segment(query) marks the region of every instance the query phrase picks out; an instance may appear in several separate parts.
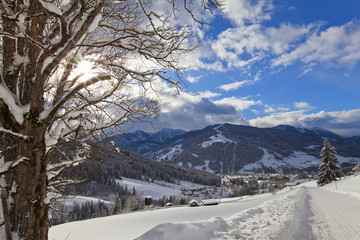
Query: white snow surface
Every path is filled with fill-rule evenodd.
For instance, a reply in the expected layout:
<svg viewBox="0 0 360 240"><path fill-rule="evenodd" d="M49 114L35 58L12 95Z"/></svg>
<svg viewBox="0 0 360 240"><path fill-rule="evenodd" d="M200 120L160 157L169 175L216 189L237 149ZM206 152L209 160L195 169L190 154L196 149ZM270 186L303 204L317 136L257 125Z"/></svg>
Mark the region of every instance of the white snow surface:
<svg viewBox="0 0 360 240"><path fill-rule="evenodd" d="M223 134L223 132L219 129L224 126L222 125L220 125L216 127L213 129L217 132L216 133L215 135L210 137L210 140L206 141L201 144L201 147L204 148L211 146L213 144L218 142L223 143L236 143L236 142L230 139L226 138Z"/></svg>
<svg viewBox="0 0 360 240"><path fill-rule="evenodd" d="M61 203L62 203L66 206L73 206L75 202L76 203L80 205L89 202L91 202L95 204L99 202L99 201L112 206L113 202L106 201L99 198L92 197L80 196L70 196L65 199L59 200L57 201Z"/></svg>
<svg viewBox="0 0 360 240"><path fill-rule="evenodd" d="M215 173L214 172L209 166L210 162L210 160L205 160L204 163L205 161L204 165L200 166L195 166L194 168L199 170L206 171L211 173Z"/></svg>
<svg viewBox="0 0 360 240"><path fill-rule="evenodd" d="M183 151L182 147L181 146L183 145L179 144L181 145L177 145L170 149L169 150L166 154L161 155L157 160L160 161L166 161L170 160L175 156L179 154Z"/></svg>
<svg viewBox="0 0 360 240"><path fill-rule="evenodd" d="M157 181L154 183L149 182L149 183L142 181L128 178L122 177L121 181L117 179L116 182L120 184L120 185L124 187L127 186L128 190L130 190L131 191L134 186L136 191L136 192L141 195L146 196L151 196L155 199L159 199L163 197L164 196L169 197L175 195L175 196L180 195L181 195L181 187L177 185L163 182L159 182Z"/></svg>
<svg viewBox="0 0 360 240"><path fill-rule="evenodd" d="M124 187L126 186L130 192L134 186L137 194L144 196L152 196L153 199L160 199L164 196L168 197L173 196L182 196L182 188L188 189L191 188L201 188L205 187L208 188L212 188L212 186L203 185L190 182L186 181L181 181L177 184L168 183L168 182L159 181L155 180L154 182L147 182L130 178L122 177L122 180L116 179L117 183Z"/></svg>
<svg viewBox="0 0 360 240"><path fill-rule="evenodd" d="M84 239L88 240L97 239L111 239L168 240L187 239L192 240L227 239L271 239L284 240L293 239L350 240L360 239L360 176L350 176L336 183L329 184L323 187L317 187L314 181L303 184L296 187L283 189L274 195L270 193L266 194L230 199L222 199L219 205L195 207L178 207L146 210L131 213L64 224L50 228L49 239L55 240L66 239Z"/></svg>

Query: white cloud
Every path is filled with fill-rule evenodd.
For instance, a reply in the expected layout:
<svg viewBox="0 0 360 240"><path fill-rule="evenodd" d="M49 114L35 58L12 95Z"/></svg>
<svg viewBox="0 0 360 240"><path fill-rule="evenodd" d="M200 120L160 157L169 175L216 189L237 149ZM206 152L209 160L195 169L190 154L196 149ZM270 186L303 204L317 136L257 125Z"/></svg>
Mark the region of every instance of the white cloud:
<svg viewBox="0 0 360 240"><path fill-rule="evenodd" d="M356 109L352 110L341 111L331 112L327 112L321 111L317 113L306 114L306 110L290 111L288 112L278 113L267 116L249 120L249 124L252 126L261 127L273 127L278 125L283 124L291 125L297 127L301 127L310 129L315 127L320 128L326 129L341 135L348 136L360 135L360 109Z"/></svg>
<svg viewBox="0 0 360 240"><path fill-rule="evenodd" d="M203 42L202 44L195 49L189 52L180 59L180 65L184 67L185 68L194 70L203 69L212 70L216 71L221 72L225 71L223 64L221 63L219 59L215 59L215 55L214 52L206 42Z"/></svg>
<svg viewBox="0 0 360 240"><path fill-rule="evenodd" d="M189 76L185 79L191 83L197 83L198 81L202 76L192 77L194 76L187 75Z"/></svg>
<svg viewBox="0 0 360 240"><path fill-rule="evenodd" d="M249 65L254 62L259 61L262 57L261 51L265 50L269 50L269 46L268 41L265 36L261 33L261 25L256 24L249 26L242 26L235 28L230 28L223 32L219 35L217 40L212 42L212 48L220 59L225 60L230 68L233 67L244 67ZM249 54L246 56L241 56L241 55Z"/></svg>
<svg viewBox="0 0 360 240"><path fill-rule="evenodd" d="M263 29L263 33L267 39L272 52L276 55L281 55L286 51L293 48L295 44L295 46L300 42L305 40L312 33L317 30L322 23L318 22L319 23L311 23L307 25L293 25L289 23L282 23L279 28L270 27Z"/></svg>
<svg viewBox="0 0 360 240"><path fill-rule="evenodd" d="M261 127L273 127L282 124L290 125L294 126L298 126L300 125L298 122L298 118L303 115L304 111L293 111L289 112L284 112L278 113L263 117L257 117L259 118L249 120L249 124L252 126Z"/></svg>
<svg viewBox="0 0 360 240"><path fill-rule="evenodd" d="M302 73L297 76L297 78L299 78L308 73L309 72L310 72L314 69L311 67L307 68L302 72Z"/></svg>
<svg viewBox="0 0 360 240"><path fill-rule="evenodd" d="M220 100L214 101L214 103L219 104L223 104L227 105L232 106L238 111L242 111L251 107L252 106L257 105L261 105L263 101L259 100L249 100L249 97L239 98L233 96L233 97L228 98L224 98Z"/></svg>
<svg viewBox="0 0 360 240"><path fill-rule="evenodd" d="M353 68L360 60L360 26L359 21L352 21L340 26L335 26L327 28L327 29L316 34L312 34L306 41L300 44L294 49L280 56L273 61L273 66L288 66L298 61L302 62L306 64L313 63L320 63L328 66Z"/></svg>
<svg viewBox="0 0 360 240"><path fill-rule="evenodd" d="M272 1L270 0L251 1L247 0L224 0L225 7L223 11L228 17L230 19L238 25L242 25L248 22L254 23L259 22L271 19L270 12L273 8Z"/></svg>
<svg viewBox="0 0 360 240"><path fill-rule="evenodd" d="M212 48L220 59L226 61L229 67L235 67L240 68L248 66L256 62L279 55L280 55L292 50L319 28L320 23L304 25L293 25L288 23L286 24L281 24L279 28L271 27L265 27L259 24L254 24L241 26L237 26L234 28L230 28L219 34L217 39L211 43Z"/></svg>
<svg viewBox="0 0 360 240"><path fill-rule="evenodd" d="M255 109L251 109L251 112L256 115L260 115L260 111Z"/></svg>
<svg viewBox="0 0 360 240"><path fill-rule="evenodd" d="M195 95L197 95L201 98L211 98L220 96L220 94L218 93L213 92L206 90L208 91L202 92L200 92Z"/></svg>
<svg viewBox="0 0 360 240"><path fill-rule="evenodd" d="M260 71L256 73L256 74L253 78L253 80L249 80L237 81L229 84L225 84L218 87L218 88L223 90L226 91L236 90L237 89L246 86L251 85L260 80L261 80L260 75Z"/></svg>
<svg viewBox="0 0 360 240"><path fill-rule="evenodd" d="M267 113L272 113L285 112L290 110L290 108L281 106L280 107L276 107L268 106L266 104L264 112Z"/></svg>
<svg viewBox="0 0 360 240"><path fill-rule="evenodd" d="M253 81L249 80L244 80L242 81L237 81L233 83L222 85L217 88L219 88L225 91L235 90L241 87L248 85L253 84Z"/></svg>
<svg viewBox="0 0 360 240"><path fill-rule="evenodd" d="M295 102L294 105L295 108L300 109L308 109L312 108L311 105L306 102Z"/></svg>

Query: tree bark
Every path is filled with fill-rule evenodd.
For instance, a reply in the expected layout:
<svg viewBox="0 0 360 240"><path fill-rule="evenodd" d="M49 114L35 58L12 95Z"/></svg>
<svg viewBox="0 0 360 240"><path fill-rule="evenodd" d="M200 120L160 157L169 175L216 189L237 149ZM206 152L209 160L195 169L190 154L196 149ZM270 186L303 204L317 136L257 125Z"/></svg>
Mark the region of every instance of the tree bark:
<svg viewBox="0 0 360 240"><path fill-rule="evenodd" d="M17 239L16 235L21 239L47 239L49 224L48 212L49 206L46 201L48 182L46 172L46 152L44 137L45 128L34 124L27 124L29 130L33 137L31 140L26 140L14 148L4 154L4 158L5 162L24 157L24 160L15 167L8 170L4 175L6 186L1 192L1 200L3 205L3 209L6 237L7 240Z"/></svg>

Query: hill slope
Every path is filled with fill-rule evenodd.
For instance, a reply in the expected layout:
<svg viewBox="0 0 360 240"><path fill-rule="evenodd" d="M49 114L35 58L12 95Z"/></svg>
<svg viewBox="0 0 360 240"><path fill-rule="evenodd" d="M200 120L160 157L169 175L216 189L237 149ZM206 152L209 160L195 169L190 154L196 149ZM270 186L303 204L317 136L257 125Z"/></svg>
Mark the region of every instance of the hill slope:
<svg viewBox="0 0 360 240"><path fill-rule="evenodd" d="M288 172L299 169L314 173L317 172L317 167L320 163L318 156L325 138L329 138L332 144L337 150L339 161L342 167L354 166L360 159L360 137L344 138L326 130L316 130L300 129L285 125L281 125L274 128L260 128L227 124L220 124L207 127L201 130L186 132L179 131L166 137L166 141L157 141L152 135L139 131L132 134L117 135L112 138L116 146L133 150L159 161L171 163L217 173L236 173L241 172L245 173L262 172Z"/></svg>
<svg viewBox="0 0 360 240"><path fill-rule="evenodd" d="M126 150L119 150L99 144L93 143L89 143L87 147L87 160L80 164L69 169L65 172L64 177L72 179L86 180L66 187L62 191L72 195L95 196L106 196L113 194L117 191L117 186L116 182L124 177L135 179L147 182L161 181L165 183L176 183L179 181L187 181L200 184L209 185L220 185L220 177L210 173L193 169L183 167L172 164L155 161L140 154ZM77 148L75 143L68 143L63 146L63 153L71 158L71 153ZM57 154L54 158L61 158Z"/></svg>

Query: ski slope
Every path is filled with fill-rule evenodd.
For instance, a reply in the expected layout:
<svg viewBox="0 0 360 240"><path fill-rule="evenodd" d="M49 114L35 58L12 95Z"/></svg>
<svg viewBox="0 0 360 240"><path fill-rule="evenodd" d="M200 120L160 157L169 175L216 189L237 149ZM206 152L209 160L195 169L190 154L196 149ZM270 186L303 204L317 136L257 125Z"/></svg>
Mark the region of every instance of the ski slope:
<svg viewBox="0 0 360 240"><path fill-rule="evenodd" d="M223 199L219 205L195 207L178 207L148 210L108 217L69 223L52 227L49 233L49 240L78 239L90 240L101 239L107 240L114 239L165 240L190 239L202 240L217 239L277 239L281 240L296 239L303 240L310 239L333 240L340 239L344 240L349 239L355 240L360 238L360 176L344 178L336 184L332 183L324 187L318 188L315 182L311 182L292 188L287 188L274 195L270 194L265 194L249 197L230 199Z"/></svg>

